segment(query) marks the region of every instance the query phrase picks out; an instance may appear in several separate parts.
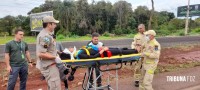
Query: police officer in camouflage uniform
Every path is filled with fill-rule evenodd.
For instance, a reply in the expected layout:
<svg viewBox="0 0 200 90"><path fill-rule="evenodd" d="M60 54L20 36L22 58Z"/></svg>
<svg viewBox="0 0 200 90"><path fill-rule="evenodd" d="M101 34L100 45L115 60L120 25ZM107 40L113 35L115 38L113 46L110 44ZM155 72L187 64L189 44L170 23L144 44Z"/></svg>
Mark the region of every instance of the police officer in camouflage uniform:
<svg viewBox="0 0 200 90"><path fill-rule="evenodd" d="M36 50L37 60L37 64L36 66L41 72L45 78L45 79L47 82L48 86L48 90L61 90L61 83L60 79L59 72L58 68L56 67L56 63L61 63L61 59L57 55L56 44L53 39L52 35L54 30L56 26L56 23L59 23L59 21L54 19L54 17L50 16L45 16L43 19L43 28L45 28L41 31L40 32L37 37Z"/></svg>
<svg viewBox="0 0 200 90"><path fill-rule="evenodd" d="M153 90L152 85L153 78L154 74L155 69L156 70L160 55L161 47L160 45L155 38L156 34L154 30L147 30L149 31L145 32L147 40L147 42L144 46L144 48L141 55L144 57L144 60L142 64L142 80L139 82L141 82L139 88L139 90Z"/></svg>
<svg viewBox="0 0 200 90"><path fill-rule="evenodd" d="M141 48L141 51L144 46L146 42L146 38L144 33L145 31L145 25L143 24L139 24L138 27L138 32L134 37L133 41L131 45L131 48L134 49ZM135 62L134 71L134 81L135 79L134 83L135 81L135 86L138 87L139 87L139 80L141 76L141 68L142 66L143 56L139 61Z"/></svg>

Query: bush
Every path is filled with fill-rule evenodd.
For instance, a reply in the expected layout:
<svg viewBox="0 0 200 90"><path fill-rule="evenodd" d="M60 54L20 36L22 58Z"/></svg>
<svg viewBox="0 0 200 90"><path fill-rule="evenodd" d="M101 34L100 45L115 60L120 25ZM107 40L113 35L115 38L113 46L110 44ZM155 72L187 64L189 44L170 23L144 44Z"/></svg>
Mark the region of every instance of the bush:
<svg viewBox="0 0 200 90"><path fill-rule="evenodd" d="M127 29L122 29L122 33L125 34L129 34L133 32L133 30L128 27Z"/></svg>
<svg viewBox="0 0 200 90"><path fill-rule="evenodd" d="M70 37L72 34L73 33L65 30L65 29L61 29L57 31L56 34L58 37L60 34L63 35L65 37Z"/></svg>
<svg viewBox="0 0 200 90"><path fill-rule="evenodd" d="M90 34L86 34L87 37L92 37L92 35Z"/></svg>
<svg viewBox="0 0 200 90"><path fill-rule="evenodd" d="M1 31L0 36L8 36L10 34L7 32L2 32Z"/></svg>
<svg viewBox="0 0 200 90"><path fill-rule="evenodd" d="M114 30L114 33L117 35L121 35L123 33L122 30L123 29L118 28Z"/></svg>
<svg viewBox="0 0 200 90"><path fill-rule="evenodd" d="M60 33L57 37L57 39L65 39L65 36L61 34Z"/></svg>
<svg viewBox="0 0 200 90"><path fill-rule="evenodd" d="M81 37L75 34L68 36L73 38L77 38Z"/></svg>
<svg viewBox="0 0 200 90"><path fill-rule="evenodd" d="M106 33L105 31L102 35L106 37L109 37L110 35L110 33L106 31Z"/></svg>
<svg viewBox="0 0 200 90"><path fill-rule="evenodd" d="M186 30L182 29L178 29L180 30L176 30L176 32L173 32L172 35L179 36L184 36L185 35L184 31Z"/></svg>
<svg viewBox="0 0 200 90"><path fill-rule="evenodd" d="M168 30L156 30L157 35L159 36L163 36L170 35L172 33Z"/></svg>
<svg viewBox="0 0 200 90"><path fill-rule="evenodd" d="M115 36L115 34L111 34L108 36L113 37Z"/></svg>
<svg viewBox="0 0 200 90"><path fill-rule="evenodd" d="M192 29L192 32L196 33L200 33L200 28L194 28L196 29Z"/></svg>
<svg viewBox="0 0 200 90"><path fill-rule="evenodd" d="M185 35L184 32L180 32L179 34L180 36L184 36Z"/></svg>
<svg viewBox="0 0 200 90"><path fill-rule="evenodd" d="M126 37L130 38L134 38L135 34L127 34Z"/></svg>
<svg viewBox="0 0 200 90"><path fill-rule="evenodd" d="M192 29L190 33L190 34L199 35L200 33L200 28L194 28L196 29Z"/></svg>

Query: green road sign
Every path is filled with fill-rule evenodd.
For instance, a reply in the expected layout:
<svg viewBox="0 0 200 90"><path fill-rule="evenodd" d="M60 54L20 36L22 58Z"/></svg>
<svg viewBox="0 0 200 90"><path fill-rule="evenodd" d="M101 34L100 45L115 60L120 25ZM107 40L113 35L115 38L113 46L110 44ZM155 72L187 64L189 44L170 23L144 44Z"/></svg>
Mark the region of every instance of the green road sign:
<svg viewBox="0 0 200 90"><path fill-rule="evenodd" d="M190 13L189 11L189 16L200 16L200 4L196 4L194 5L190 5L189 7ZM179 8L178 6L177 17L185 17L187 13L187 6L180 6Z"/></svg>

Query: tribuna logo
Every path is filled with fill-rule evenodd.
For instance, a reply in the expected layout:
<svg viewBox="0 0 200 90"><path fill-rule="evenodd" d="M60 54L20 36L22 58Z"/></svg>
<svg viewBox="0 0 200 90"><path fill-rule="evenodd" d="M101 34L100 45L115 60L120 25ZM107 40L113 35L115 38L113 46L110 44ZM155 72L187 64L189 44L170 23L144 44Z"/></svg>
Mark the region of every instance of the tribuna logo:
<svg viewBox="0 0 200 90"><path fill-rule="evenodd" d="M195 82L195 76L166 76L167 82Z"/></svg>

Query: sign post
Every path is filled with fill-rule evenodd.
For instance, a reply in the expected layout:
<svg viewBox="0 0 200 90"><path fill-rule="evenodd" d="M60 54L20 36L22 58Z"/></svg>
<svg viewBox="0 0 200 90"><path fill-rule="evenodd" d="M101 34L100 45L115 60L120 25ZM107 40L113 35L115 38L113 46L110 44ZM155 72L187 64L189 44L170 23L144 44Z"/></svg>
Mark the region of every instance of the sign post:
<svg viewBox="0 0 200 90"><path fill-rule="evenodd" d="M189 22L188 17L196 16L200 16L200 4L190 5L190 0L188 0L188 5L186 6L182 6L178 7L177 16L178 17L186 17L185 28L185 35L189 34L188 33L188 24Z"/></svg>
<svg viewBox="0 0 200 90"><path fill-rule="evenodd" d="M190 11L189 16L200 16L200 4L197 4L193 5L189 5L189 13ZM188 4L187 6L182 6L178 7L177 13L177 17L186 17L188 8ZM187 3L190 4L190 2Z"/></svg>
<svg viewBox="0 0 200 90"><path fill-rule="evenodd" d="M185 37L188 33L188 28L189 30L188 25L188 20L189 14L189 10L190 6L189 8L190 2L190 0L188 0L187 13L185 25Z"/></svg>

